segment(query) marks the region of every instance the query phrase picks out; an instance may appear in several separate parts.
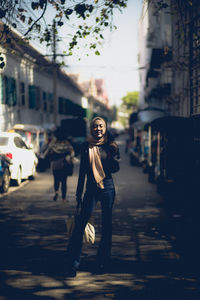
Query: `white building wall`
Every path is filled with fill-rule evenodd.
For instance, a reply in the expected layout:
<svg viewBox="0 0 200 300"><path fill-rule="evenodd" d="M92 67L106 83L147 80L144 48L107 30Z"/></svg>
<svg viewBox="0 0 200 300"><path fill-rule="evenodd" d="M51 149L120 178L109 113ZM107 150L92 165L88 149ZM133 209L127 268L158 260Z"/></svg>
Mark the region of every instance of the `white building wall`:
<svg viewBox="0 0 200 300"><path fill-rule="evenodd" d="M15 106L8 106L7 104L2 104L2 100L5 103L5 99L1 99L0 108L0 130L5 131L17 123L32 124L38 125L46 127L53 125L54 118L52 113L43 110L43 106L42 91L53 94L53 74L51 70L45 72L44 67L38 68L34 63L33 59L27 56L21 57L14 53L6 53L4 49L0 49L5 55L6 65L4 69L0 69L0 75L14 78L16 81L17 103ZM81 106L82 104L82 99L83 95L74 87L70 83L62 82L57 79L57 100L59 97L68 98L73 102ZM40 87L40 108L36 109L29 109L29 95L28 86L33 85ZM25 87L25 105L22 105L20 97L19 83L24 81ZM60 120L67 116L58 114L57 117L58 125Z"/></svg>
<svg viewBox="0 0 200 300"><path fill-rule="evenodd" d="M145 96L145 95L146 76L149 64L150 58L150 50L147 45L147 37L149 25L149 23L148 6L147 1L143 1L142 13L139 21L138 32L138 46L139 52L138 56L139 64L139 74L140 84L139 103L139 107L142 108L145 106L145 100L144 102Z"/></svg>
<svg viewBox="0 0 200 300"><path fill-rule="evenodd" d="M63 97L67 98L71 100L73 99L73 102L81 106L82 104L82 97L79 96L81 95L77 93L73 88L69 86L67 87L65 82L58 82L57 85L57 91L58 89L57 94L60 96L58 97Z"/></svg>
<svg viewBox="0 0 200 300"><path fill-rule="evenodd" d="M139 108L141 109L145 108L150 105L145 102L145 98L148 98L148 95L152 89L156 88L154 87L167 80L162 77L166 75L159 69L155 69L158 73L158 77L149 77L148 84L146 80L148 71L150 68L151 57L152 53L152 49L163 49L171 46L171 21L170 6L165 9L157 10L156 1L150 1L144 0L142 12L141 17L139 23L139 59L140 89ZM166 108L163 104L160 99L152 98L151 101L151 105L160 108ZM169 3L169 0L165 1Z"/></svg>

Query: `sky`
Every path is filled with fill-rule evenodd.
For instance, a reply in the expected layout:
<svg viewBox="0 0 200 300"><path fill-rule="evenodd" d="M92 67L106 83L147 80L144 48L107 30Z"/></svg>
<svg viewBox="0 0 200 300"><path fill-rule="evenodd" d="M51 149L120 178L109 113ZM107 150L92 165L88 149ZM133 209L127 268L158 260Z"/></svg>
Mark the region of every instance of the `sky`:
<svg viewBox="0 0 200 300"><path fill-rule="evenodd" d="M79 50L76 55L66 57L65 62L68 66L65 70L70 73L80 73L80 80L82 81L87 80L93 77L94 79L103 78L105 81L108 95L111 105L120 105L121 101L121 98L127 94L127 92L135 91L139 91L138 55L138 23L142 9L142 0L128 0L127 8L123 9L123 14L115 10L114 19L114 23L118 28L113 32L107 32L104 37L105 37L103 46L98 49L101 54L100 56L91 53L87 57L85 51ZM64 27L60 33L64 39L69 29ZM58 44L59 51L64 51L64 40Z"/></svg>
<svg viewBox="0 0 200 300"><path fill-rule="evenodd" d="M138 22L141 14L142 6L142 0L129 0L127 8L124 9L123 13L118 12L115 16L114 24L117 26L117 30L111 33L107 34L105 42L102 49L100 48L101 56L91 55L88 57L82 55L80 62L75 58L71 57L67 59L67 63L69 63L69 72L80 72L80 79L83 80L91 78L105 78L107 90L111 105L119 105L121 102L121 98L131 91L139 91L138 55Z"/></svg>

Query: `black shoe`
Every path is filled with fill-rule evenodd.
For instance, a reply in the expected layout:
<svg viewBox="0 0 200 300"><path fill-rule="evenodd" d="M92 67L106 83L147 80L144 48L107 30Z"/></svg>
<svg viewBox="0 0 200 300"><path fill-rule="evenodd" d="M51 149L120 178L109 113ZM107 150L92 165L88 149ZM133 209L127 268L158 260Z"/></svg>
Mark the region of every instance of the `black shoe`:
<svg viewBox="0 0 200 300"><path fill-rule="evenodd" d="M97 256L95 267L95 274L103 274L108 272L110 268L111 261L110 257L103 257Z"/></svg>
<svg viewBox="0 0 200 300"><path fill-rule="evenodd" d="M96 267L95 274L104 274L106 272L106 268L104 264L98 264Z"/></svg>
<svg viewBox="0 0 200 300"><path fill-rule="evenodd" d="M77 269L76 269L72 267L72 268L67 271L66 276L67 277L72 277L72 278L76 277L77 271Z"/></svg>
<svg viewBox="0 0 200 300"><path fill-rule="evenodd" d="M97 265L93 273L94 274L96 275L100 275L104 274L109 273L109 267L107 265L101 264L99 265Z"/></svg>
<svg viewBox="0 0 200 300"><path fill-rule="evenodd" d="M107 264L100 262L96 262L96 264L94 272L96 274L103 274L108 273L109 269L109 264Z"/></svg>
<svg viewBox="0 0 200 300"><path fill-rule="evenodd" d="M73 263L69 262L68 261L68 265L66 275L68 277L76 277L76 275L80 265L80 262L75 260Z"/></svg>

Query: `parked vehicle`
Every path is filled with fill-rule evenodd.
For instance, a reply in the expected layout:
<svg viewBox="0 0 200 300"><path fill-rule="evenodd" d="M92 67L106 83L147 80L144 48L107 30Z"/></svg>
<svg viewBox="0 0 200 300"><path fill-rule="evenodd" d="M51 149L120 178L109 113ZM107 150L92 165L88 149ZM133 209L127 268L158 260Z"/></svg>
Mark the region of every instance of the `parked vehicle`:
<svg viewBox="0 0 200 300"><path fill-rule="evenodd" d="M129 144L129 154L130 164L134 166L141 166L142 164L143 155L142 150L142 145L141 140L142 142L141 135L141 130L137 130L136 128L134 129L135 133L135 137L133 141Z"/></svg>
<svg viewBox="0 0 200 300"><path fill-rule="evenodd" d="M156 119L149 124L151 133L150 137L152 142L151 143L149 166L149 179L153 179L157 186L158 191L161 192L165 191L169 186L178 182L187 182L188 177L190 173L190 165L192 144L191 125L191 120L188 118L172 116L169 116Z"/></svg>
<svg viewBox="0 0 200 300"><path fill-rule="evenodd" d="M20 134L22 137L27 146L33 149L37 156L40 152L40 151L45 139L45 132L44 128L41 127L36 125L26 124L15 124L13 127L8 130L8 132L14 132Z"/></svg>
<svg viewBox="0 0 200 300"><path fill-rule="evenodd" d="M132 142L129 148L129 157L130 165L135 166L140 166L140 159L139 161L140 155L140 149Z"/></svg>
<svg viewBox="0 0 200 300"><path fill-rule="evenodd" d="M10 184L10 159L5 156L4 154L0 153L0 192L3 193L7 192L9 188Z"/></svg>
<svg viewBox="0 0 200 300"><path fill-rule="evenodd" d="M16 185L20 185L22 180L28 178L33 179L35 175L37 163L38 163L38 160L33 150L28 147L19 134L15 133L1 132L0 135L0 152L5 154L5 156L9 158L11 162L10 167L10 174L11 178L15 183Z"/></svg>

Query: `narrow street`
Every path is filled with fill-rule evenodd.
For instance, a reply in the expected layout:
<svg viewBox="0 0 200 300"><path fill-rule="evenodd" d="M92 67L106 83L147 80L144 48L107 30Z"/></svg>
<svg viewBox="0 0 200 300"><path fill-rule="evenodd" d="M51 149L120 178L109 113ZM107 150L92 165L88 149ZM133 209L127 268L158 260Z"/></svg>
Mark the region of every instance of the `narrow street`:
<svg viewBox="0 0 200 300"><path fill-rule="evenodd" d="M65 219L74 213L75 205L75 191L79 164L76 164L74 176L68 180L68 203L62 203L60 198L57 202L53 202L53 179L50 171L38 174L35 180L31 181L19 188L11 191L8 195L0 198L0 236L1 240L0 247L1 254L0 259L0 300L24 299L28 300L37 299L61 300L68 299L124 299L147 300L195 300L200 299L200 282L198 266L198 261L195 263L188 253L183 255L183 250L189 240L180 237L180 233L184 231L186 224L179 213L167 211L164 200L156 191L155 185L148 183L147 175L143 173L141 168L130 166L128 156L124 152L124 136L118 140L121 152L121 171L114 175L116 187L116 199L113 212L113 235L112 262L110 271L105 274L97 275L93 273L93 266L99 238L100 226L100 206L96 207L95 217L96 243L91 246L84 245L81 266L76 278L66 278L65 273L67 237Z"/></svg>

